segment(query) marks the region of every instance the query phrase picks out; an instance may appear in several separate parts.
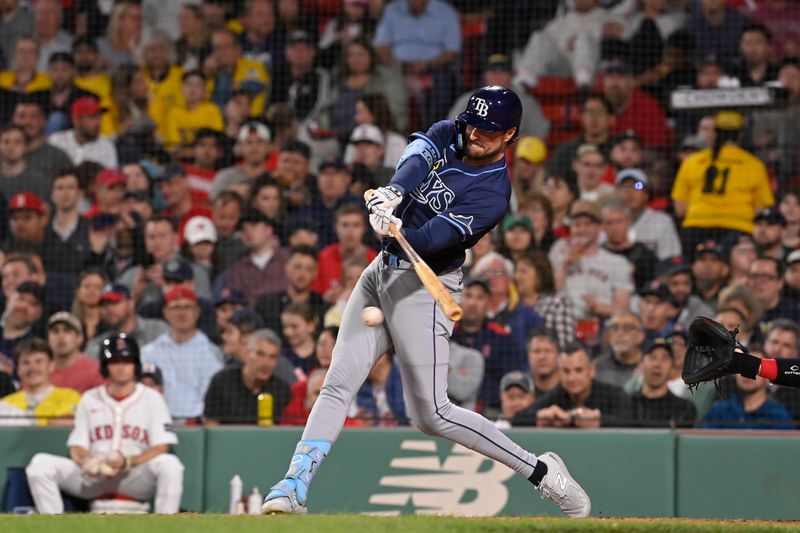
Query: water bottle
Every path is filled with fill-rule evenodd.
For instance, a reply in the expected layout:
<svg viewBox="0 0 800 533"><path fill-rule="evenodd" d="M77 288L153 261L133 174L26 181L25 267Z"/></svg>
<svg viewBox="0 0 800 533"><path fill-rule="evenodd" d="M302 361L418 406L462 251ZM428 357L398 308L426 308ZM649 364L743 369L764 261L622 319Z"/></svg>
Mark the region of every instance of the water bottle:
<svg viewBox="0 0 800 533"><path fill-rule="evenodd" d="M242 478L237 474L233 476L230 482L229 514L241 514L239 506L241 504L242 494Z"/></svg>
<svg viewBox="0 0 800 533"><path fill-rule="evenodd" d="M259 515L261 511L261 507L263 500L263 496L259 491L258 487L254 487L252 493L249 497L247 506L248 514L253 515Z"/></svg>

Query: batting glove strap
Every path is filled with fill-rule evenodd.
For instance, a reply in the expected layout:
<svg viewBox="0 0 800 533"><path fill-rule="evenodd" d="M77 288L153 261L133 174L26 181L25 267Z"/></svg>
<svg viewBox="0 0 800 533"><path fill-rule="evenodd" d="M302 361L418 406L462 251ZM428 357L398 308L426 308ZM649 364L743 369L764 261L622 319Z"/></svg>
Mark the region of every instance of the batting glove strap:
<svg viewBox="0 0 800 533"><path fill-rule="evenodd" d="M390 212L402 202L403 196L400 190L392 186L387 186L376 189L366 202L366 205L369 211L374 213L378 209Z"/></svg>

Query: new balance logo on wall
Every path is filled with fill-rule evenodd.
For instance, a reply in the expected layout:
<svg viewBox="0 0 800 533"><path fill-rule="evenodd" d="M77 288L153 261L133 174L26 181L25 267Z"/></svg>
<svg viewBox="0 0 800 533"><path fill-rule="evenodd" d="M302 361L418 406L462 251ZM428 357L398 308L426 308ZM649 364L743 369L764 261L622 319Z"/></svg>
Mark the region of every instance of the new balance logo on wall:
<svg viewBox="0 0 800 533"><path fill-rule="evenodd" d="M380 487L392 487L391 491L382 491L371 496L368 502L377 508L368 514L395 516L405 513L422 514L442 514L468 516L489 516L499 514L508 503L509 495L505 482L513 476L514 472L506 466L488 459L476 452L459 445L453 445L451 451L444 456L437 452L437 442L433 440L404 440L401 445L401 451L418 452L411 456L396 457L390 461L390 468L404 472L382 477L379 482Z"/></svg>

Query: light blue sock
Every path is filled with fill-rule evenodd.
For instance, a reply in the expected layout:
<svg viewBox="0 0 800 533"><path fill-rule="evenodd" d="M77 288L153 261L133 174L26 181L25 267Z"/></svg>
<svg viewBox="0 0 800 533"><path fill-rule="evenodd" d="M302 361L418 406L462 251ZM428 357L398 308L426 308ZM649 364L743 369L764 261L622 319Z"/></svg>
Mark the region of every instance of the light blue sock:
<svg viewBox="0 0 800 533"><path fill-rule="evenodd" d="M332 445L331 441L313 440L300 440L297 445L288 470L283 480L272 488L264 500L269 500L279 497L288 497L287 490L293 490L299 503L305 505L309 486L322 462L330 451Z"/></svg>

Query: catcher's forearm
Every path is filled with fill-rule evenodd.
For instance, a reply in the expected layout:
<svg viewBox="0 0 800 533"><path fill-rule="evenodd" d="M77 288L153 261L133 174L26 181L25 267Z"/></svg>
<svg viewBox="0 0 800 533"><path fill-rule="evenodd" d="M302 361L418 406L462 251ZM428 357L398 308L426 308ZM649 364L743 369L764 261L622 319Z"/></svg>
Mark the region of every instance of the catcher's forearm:
<svg viewBox="0 0 800 533"><path fill-rule="evenodd" d="M777 385L800 388L800 358L782 358L778 359L762 359L759 375L768 379L773 383Z"/></svg>

